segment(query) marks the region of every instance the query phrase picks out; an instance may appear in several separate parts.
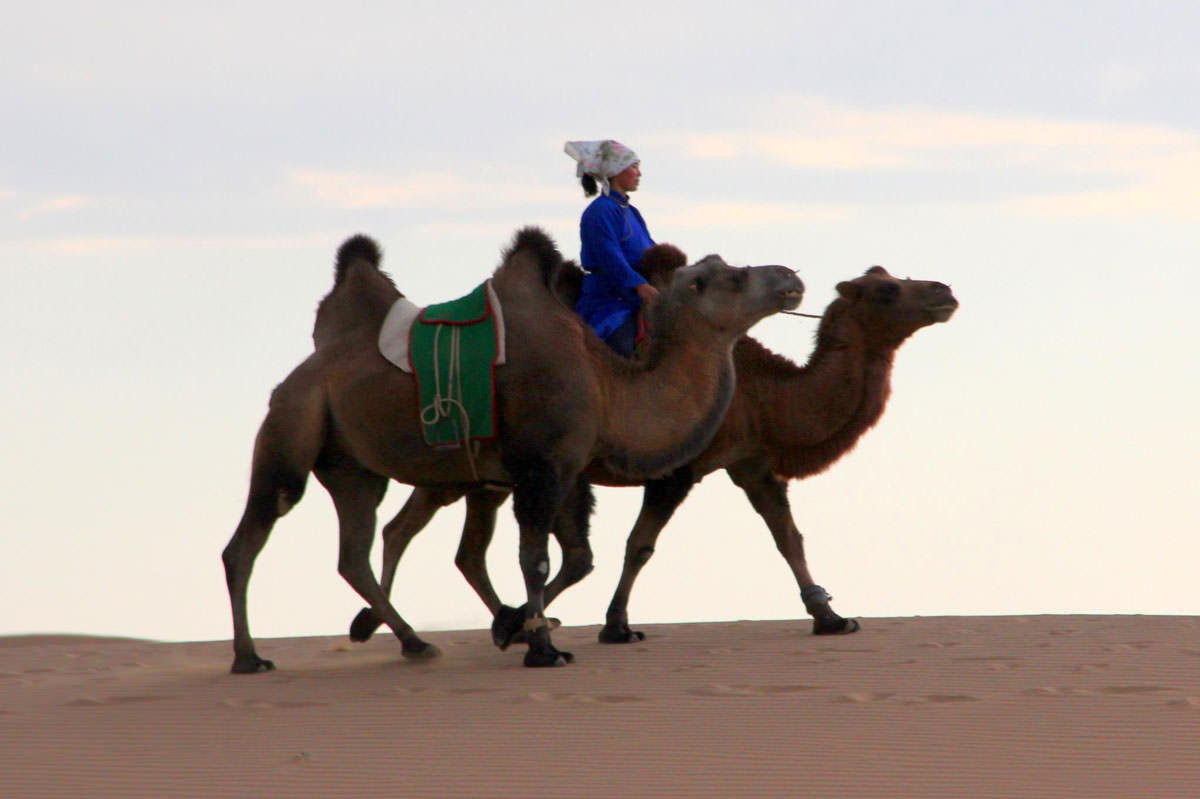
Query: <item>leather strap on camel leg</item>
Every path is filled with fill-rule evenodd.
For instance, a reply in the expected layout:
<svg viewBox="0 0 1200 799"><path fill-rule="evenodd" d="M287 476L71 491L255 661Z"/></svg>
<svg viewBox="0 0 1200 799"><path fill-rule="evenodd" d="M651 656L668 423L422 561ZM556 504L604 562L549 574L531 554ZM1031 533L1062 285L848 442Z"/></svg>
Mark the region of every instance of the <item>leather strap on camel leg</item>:
<svg viewBox="0 0 1200 799"><path fill-rule="evenodd" d="M547 618L543 617L535 617L525 621L523 625L523 630L528 633L535 632L542 629L552 629L552 626Z"/></svg>
<svg viewBox="0 0 1200 799"><path fill-rule="evenodd" d="M814 606L827 605L833 598L824 588L815 584L802 589L801 593L801 597L807 611L813 615Z"/></svg>

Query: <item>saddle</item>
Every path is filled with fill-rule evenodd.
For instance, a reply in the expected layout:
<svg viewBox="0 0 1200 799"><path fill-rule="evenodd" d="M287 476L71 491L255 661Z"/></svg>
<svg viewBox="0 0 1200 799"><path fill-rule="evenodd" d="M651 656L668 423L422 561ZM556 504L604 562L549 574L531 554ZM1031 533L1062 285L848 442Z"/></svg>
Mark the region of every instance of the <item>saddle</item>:
<svg viewBox="0 0 1200 799"><path fill-rule="evenodd" d="M504 327L501 306L489 279L462 298L421 308L404 298L397 299L388 313L380 330L379 347L382 355L401 369L414 375L417 384L423 434L426 443L435 448L454 448L492 439L496 436L495 407L495 367L505 363Z"/></svg>

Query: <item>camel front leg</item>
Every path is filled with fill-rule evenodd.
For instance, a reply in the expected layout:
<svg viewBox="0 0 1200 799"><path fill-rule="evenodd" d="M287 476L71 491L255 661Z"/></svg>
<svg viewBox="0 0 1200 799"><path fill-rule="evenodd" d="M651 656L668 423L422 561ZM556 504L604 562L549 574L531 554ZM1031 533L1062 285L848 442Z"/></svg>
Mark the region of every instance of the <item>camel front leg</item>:
<svg viewBox="0 0 1200 799"><path fill-rule="evenodd" d="M606 614L606 623L598 635L600 643L629 643L644 640L644 633L632 630L628 623L628 604L634 583L640 571L653 555L657 538L675 511L685 498L696 481L690 467L684 465L666 478L645 483L642 509L627 540L623 569L618 585Z"/></svg>
<svg viewBox="0 0 1200 799"><path fill-rule="evenodd" d="M541 458L533 457L508 468L514 479L514 510L520 529L519 561L527 592L524 627L529 647L523 662L528 667L562 666L574 659L573 654L555 649L551 640L549 623L545 616L545 587L549 571L548 542L551 527L563 499L565 481L551 463ZM493 622L493 638L499 634Z"/></svg>
<svg viewBox="0 0 1200 799"><path fill-rule="evenodd" d="M465 492L461 489L415 487L409 498L399 512L383 529L382 593L389 598L398 563L410 543L428 524L440 509L460 500ZM349 633L351 641L366 642L384 621L370 607L362 609L351 623Z"/></svg>
<svg viewBox="0 0 1200 799"><path fill-rule="evenodd" d="M858 620L844 618L837 614L830 605L832 598L825 589L816 584L807 566L802 537L793 520L787 495L787 483L773 475L765 458L740 462L726 469L735 484L743 490L757 513L762 517L772 534L778 550L791 569L801 591L801 597L808 613L814 618L813 634L846 634L856 632L860 627Z"/></svg>
<svg viewBox="0 0 1200 799"><path fill-rule="evenodd" d="M588 540L590 517L594 507L594 498L591 485L583 479L579 479L559 510L552 531L562 550L562 564L558 572L546 587L544 593L546 608L567 588L579 582L593 570L593 553ZM527 642L524 626L526 607L515 608L505 605L499 605L493 613L493 641L502 650L514 643ZM557 619L547 618L551 631L560 625ZM486 566L481 563L482 572L486 577Z"/></svg>

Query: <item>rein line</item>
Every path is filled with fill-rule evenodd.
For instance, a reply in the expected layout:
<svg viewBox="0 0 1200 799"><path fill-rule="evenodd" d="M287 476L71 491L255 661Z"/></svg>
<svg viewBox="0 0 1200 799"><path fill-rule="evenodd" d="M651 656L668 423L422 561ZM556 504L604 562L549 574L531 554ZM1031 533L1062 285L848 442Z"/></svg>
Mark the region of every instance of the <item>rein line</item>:
<svg viewBox="0 0 1200 799"><path fill-rule="evenodd" d="M779 312L788 315L804 317L816 319L822 319L824 315L818 315L799 312L783 310Z"/></svg>

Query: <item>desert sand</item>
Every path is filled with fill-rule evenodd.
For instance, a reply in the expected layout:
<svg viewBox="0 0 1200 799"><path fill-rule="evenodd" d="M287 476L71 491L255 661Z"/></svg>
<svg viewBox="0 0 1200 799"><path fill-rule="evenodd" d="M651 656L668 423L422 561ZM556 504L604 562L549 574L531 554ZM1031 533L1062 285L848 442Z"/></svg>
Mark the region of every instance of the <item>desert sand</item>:
<svg viewBox="0 0 1200 799"><path fill-rule="evenodd" d="M804 621L646 625L647 641L625 646L599 646L595 627L565 627L555 633L555 644L576 654L576 663L561 669L523 669L520 646L501 653L479 629L427 634L446 654L431 662L404 662L395 639L381 635L364 645L339 638L259 639L259 653L276 661L277 672L231 676L229 642L172 643L71 636L0 637L0 797L649 797L1200 797L1200 618L1183 616L872 617L856 635L812 637Z"/></svg>

